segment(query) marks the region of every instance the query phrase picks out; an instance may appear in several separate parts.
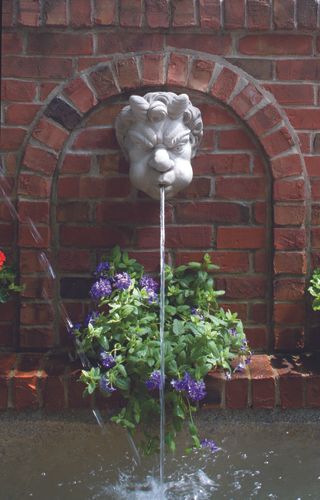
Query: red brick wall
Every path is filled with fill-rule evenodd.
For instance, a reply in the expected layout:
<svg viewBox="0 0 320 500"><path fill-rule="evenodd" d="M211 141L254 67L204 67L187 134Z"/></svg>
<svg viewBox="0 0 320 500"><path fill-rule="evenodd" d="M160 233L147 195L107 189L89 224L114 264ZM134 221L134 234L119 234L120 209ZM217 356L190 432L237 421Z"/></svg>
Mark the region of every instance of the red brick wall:
<svg viewBox="0 0 320 500"><path fill-rule="evenodd" d="M309 269L320 262L320 178L318 164L320 156L320 90L319 83L320 65L319 6L315 0L199 0L152 1L80 0L23 0L15 2L3 0L2 115L1 147L7 194L18 211L18 217L12 217L7 205L0 198L0 245L20 267L22 281L27 284L21 302L13 302L0 309L0 344L3 348L44 349L66 345L63 303L73 320L84 314L89 306L86 295L91 273L104 248L119 243L145 262L149 270L157 269L157 206L129 186L126 164L119 153L113 130L114 118L131 93L143 93L155 87L181 92L184 88L203 112L205 135L199 154L194 161L194 180L190 187L167 206L168 256L177 263L209 251L221 268L216 277L218 285L226 289L225 303L237 310L245 322L252 346L257 350L294 351L319 347L319 335L306 301L305 287ZM58 273L54 283L43 270L38 256L44 250Z"/></svg>

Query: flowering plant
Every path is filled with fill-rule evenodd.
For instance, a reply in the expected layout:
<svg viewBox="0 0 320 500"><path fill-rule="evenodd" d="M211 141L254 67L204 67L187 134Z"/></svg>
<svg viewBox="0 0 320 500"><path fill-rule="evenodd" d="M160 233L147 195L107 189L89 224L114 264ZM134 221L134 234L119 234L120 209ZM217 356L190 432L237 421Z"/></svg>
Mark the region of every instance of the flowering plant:
<svg viewBox="0 0 320 500"><path fill-rule="evenodd" d="M112 420L132 432L141 424L145 434L144 449L149 454L159 446L159 439L151 424L160 413L159 390L164 383L166 414L166 443L171 450L175 449L175 437L187 420L191 439L191 447L205 446L213 450L215 445L208 440L200 441L193 415L206 395L204 378L211 369L221 368L230 374L232 370L231 361L238 359L237 369L243 369L250 355L242 324L237 315L218 307L217 298L225 292L214 290L214 281L209 272L218 267L211 264L209 255L205 255L202 263L194 262L174 268L166 266L165 271L166 288L164 346L165 358L165 381L161 378L160 365L159 315L159 284L151 277L146 275L142 266L117 247L112 252L110 259L100 262L95 273L97 279L89 292L97 308L89 314L83 326L75 325L72 332L79 350L87 355L93 367L82 371L81 379L86 385L85 394L92 394L97 388L108 397L116 391L123 396L124 406Z"/></svg>
<svg viewBox="0 0 320 500"><path fill-rule="evenodd" d="M10 294L14 292L21 292L25 287L17 285L15 283L16 276L14 271L9 267L5 264L6 260L6 256L4 252L0 251L0 303L4 303L8 301Z"/></svg>
<svg viewBox="0 0 320 500"><path fill-rule="evenodd" d="M319 311L320 309L320 269L315 269L310 280L310 285L308 289L309 292L313 297L312 307L314 311Z"/></svg>

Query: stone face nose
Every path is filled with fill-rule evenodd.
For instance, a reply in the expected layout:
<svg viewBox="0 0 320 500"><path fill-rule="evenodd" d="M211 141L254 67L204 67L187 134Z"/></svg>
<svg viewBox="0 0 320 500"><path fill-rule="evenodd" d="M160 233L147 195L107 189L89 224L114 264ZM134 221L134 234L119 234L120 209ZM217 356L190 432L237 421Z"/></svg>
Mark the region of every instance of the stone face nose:
<svg viewBox="0 0 320 500"><path fill-rule="evenodd" d="M172 169L174 165L174 164L173 160L171 160L167 151L165 148L157 148L149 161L149 166L160 172L165 172Z"/></svg>

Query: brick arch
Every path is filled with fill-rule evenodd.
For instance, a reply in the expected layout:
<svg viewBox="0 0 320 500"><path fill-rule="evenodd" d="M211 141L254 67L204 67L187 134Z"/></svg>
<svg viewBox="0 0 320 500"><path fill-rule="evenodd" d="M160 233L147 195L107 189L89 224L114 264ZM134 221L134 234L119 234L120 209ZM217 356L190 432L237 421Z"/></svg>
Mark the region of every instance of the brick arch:
<svg viewBox="0 0 320 500"><path fill-rule="evenodd" d="M251 131L261 146L268 161L273 185L273 231L274 251L273 268L274 314L273 319L277 349L295 349L303 346L303 318L299 319L301 327L288 328L284 318L304 302L305 275L307 263L306 248L308 241L308 207L309 187L298 139L285 114L271 94L264 90L252 77L218 57L193 51L169 50L165 53L140 53L134 56L116 56L109 62L87 69L62 87L59 92L48 104L31 132L23 157L19 178L18 192L21 221L30 208L28 199L32 200L32 211L43 214L39 220L35 220L40 236L37 242L32 239L28 226L22 222L19 228L19 244L21 248L21 272L27 274L30 270L34 247L49 249L51 240L49 214L52 179L57 166L59 153L70 134L87 113L91 112L98 104L115 96L145 87L180 87L187 91L197 91L216 100L231 109ZM35 309L29 302L22 305L22 324L26 325L23 346L30 347L28 336L28 324L44 319L48 325L46 334L50 335L51 312L46 309L46 304L41 304Z"/></svg>

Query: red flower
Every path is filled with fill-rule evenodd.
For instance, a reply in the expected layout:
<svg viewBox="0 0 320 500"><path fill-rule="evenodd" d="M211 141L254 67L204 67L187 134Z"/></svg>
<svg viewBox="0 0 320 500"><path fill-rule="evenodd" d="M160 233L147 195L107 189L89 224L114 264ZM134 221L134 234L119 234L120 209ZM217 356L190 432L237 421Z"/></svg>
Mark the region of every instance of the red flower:
<svg viewBox="0 0 320 500"><path fill-rule="evenodd" d="M0 271L2 267L3 267L4 263L6 260L6 256L1 250L0 253Z"/></svg>

